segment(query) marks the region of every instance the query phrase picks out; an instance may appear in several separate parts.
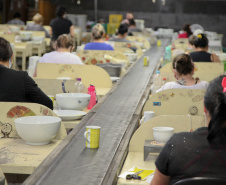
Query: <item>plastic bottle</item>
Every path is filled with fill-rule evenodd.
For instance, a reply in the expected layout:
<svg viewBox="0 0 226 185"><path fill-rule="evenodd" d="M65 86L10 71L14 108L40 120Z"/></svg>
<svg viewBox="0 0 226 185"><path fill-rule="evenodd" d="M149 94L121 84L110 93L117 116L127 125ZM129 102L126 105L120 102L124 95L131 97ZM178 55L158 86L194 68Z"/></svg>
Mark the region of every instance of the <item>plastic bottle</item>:
<svg viewBox="0 0 226 185"><path fill-rule="evenodd" d="M162 87L166 82L166 78L162 78Z"/></svg>
<svg viewBox="0 0 226 185"><path fill-rule="evenodd" d="M77 78L76 80L77 80L75 84L75 93L87 93L83 91L85 91L85 88L81 80L81 78Z"/></svg>
<svg viewBox="0 0 226 185"><path fill-rule="evenodd" d="M91 85L90 86L88 89L88 94L90 94L91 95L89 105L88 103L87 109L92 109L95 105L97 101L95 89L95 86Z"/></svg>
<svg viewBox="0 0 226 185"><path fill-rule="evenodd" d="M171 46L167 46L165 49L165 51L163 65L167 64L167 63L171 62Z"/></svg>
<svg viewBox="0 0 226 185"><path fill-rule="evenodd" d="M157 71L155 76L154 81L152 88L152 94L155 94L156 91L161 88L162 84L162 79L160 73L160 71Z"/></svg>

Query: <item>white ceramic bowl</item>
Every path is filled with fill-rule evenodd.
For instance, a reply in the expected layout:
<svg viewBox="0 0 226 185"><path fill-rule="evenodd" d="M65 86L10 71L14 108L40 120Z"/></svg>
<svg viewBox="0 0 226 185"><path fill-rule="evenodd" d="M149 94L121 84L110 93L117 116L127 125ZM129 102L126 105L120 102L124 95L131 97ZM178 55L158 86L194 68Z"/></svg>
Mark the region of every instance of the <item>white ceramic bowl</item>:
<svg viewBox="0 0 226 185"><path fill-rule="evenodd" d="M126 57L131 61L136 61L138 55L136 54L138 53L125 53Z"/></svg>
<svg viewBox="0 0 226 185"><path fill-rule="evenodd" d="M15 119L14 121L17 133L22 139L26 141L27 144L32 145L44 145L50 143L50 140L54 138L57 134L59 130L61 123L61 119L57 117L49 116L29 116L27 117L23 117Z"/></svg>
<svg viewBox="0 0 226 185"><path fill-rule="evenodd" d="M67 110L82 110L86 107L88 106L90 100L90 96L89 94L81 93L62 93L60 94L56 94L56 100L58 105L60 109Z"/></svg>
<svg viewBox="0 0 226 185"><path fill-rule="evenodd" d="M27 40L31 39L32 37L32 32L25 32L21 31L20 34L22 39Z"/></svg>
<svg viewBox="0 0 226 185"><path fill-rule="evenodd" d="M174 128L170 127L154 127L153 130L153 135L155 140L159 143L166 143L174 133Z"/></svg>

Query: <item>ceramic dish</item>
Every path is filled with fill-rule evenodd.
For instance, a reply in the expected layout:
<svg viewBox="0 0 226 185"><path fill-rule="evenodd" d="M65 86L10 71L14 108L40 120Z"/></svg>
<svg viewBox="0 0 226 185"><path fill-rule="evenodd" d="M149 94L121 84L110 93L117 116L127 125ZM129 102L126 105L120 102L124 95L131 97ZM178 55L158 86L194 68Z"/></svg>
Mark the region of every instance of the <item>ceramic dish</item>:
<svg viewBox="0 0 226 185"><path fill-rule="evenodd" d="M68 121L80 119L85 115L87 114L86 112L74 110L54 110L54 114L55 113L64 121Z"/></svg>
<svg viewBox="0 0 226 185"><path fill-rule="evenodd" d="M116 82L121 79L120 78L120 77L110 77L112 81L112 82Z"/></svg>
<svg viewBox="0 0 226 185"><path fill-rule="evenodd" d="M49 116L27 116L29 117L24 117L18 118L14 120L16 130L18 134L22 139L26 141L27 144L32 145L42 145L49 144L51 139L53 139L57 134L60 128L61 123L61 119L59 117Z"/></svg>

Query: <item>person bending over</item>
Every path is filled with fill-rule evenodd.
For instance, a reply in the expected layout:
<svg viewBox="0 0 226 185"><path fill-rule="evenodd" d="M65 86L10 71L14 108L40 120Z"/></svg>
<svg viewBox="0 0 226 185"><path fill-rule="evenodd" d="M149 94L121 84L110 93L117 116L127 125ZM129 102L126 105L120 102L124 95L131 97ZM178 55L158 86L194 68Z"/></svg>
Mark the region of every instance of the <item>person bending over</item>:
<svg viewBox="0 0 226 185"><path fill-rule="evenodd" d="M64 34L59 36L56 42L56 51L53 51L44 55L41 58L39 62L42 63L50 63L67 64L83 64L79 57L74 54L70 53L74 50L75 44L73 38L72 39L70 35Z"/></svg>
<svg viewBox="0 0 226 185"><path fill-rule="evenodd" d="M196 62L221 62L217 55L213 53L214 54L208 53L208 38L203 34L199 34L195 37L194 41L195 51L190 53L190 55L193 61Z"/></svg>
<svg viewBox="0 0 226 185"><path fill-rule="evenodd" d="M126 38L128 34L128 26L125 24L121 24L118 29L118 33L116 37L110 38L109 41L120 42L131 42L126 39Z"/></svg>
<svg viewBox="0 0 226 185"><path fill-rule="evenodd" d="M175 82L169 82L163 85L160 89L156 91L156 93L167 89L207 89L208 85L208 82L204 81L200 81L199 79L195 79L193 78L194 72L194 64L191 60L191 58L189 55L185 54L181 54L177 56L174 59L172 64L174 75L177 81Z"/></svg>
<svg viewBox="0 0 226 185"><path fill-rule="evenodd" d="M204 97L204 102L205 112L207 119L207 127L202 127L193 132L183 132L174 134L166 144L155 162L156 166L155 173L151 185L171 185L175 183L180 180L193 177L212 177L225 178L226 170L226 113L225 115L226 109L226 87L223 87L222 84L223 78L226 82L226 75L222 75L213 80L210 84L208 88Z"/></svg>

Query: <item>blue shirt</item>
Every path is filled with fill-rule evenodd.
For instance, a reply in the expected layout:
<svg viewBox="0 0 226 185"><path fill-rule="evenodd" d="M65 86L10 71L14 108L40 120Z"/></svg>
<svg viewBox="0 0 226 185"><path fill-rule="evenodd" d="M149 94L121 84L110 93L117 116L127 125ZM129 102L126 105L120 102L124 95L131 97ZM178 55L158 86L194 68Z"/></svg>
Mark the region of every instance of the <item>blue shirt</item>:
<svg viewBox="0 0 226 185"><path fill-rule="evenodd" d="M89 44L88 42L85 46L84 50L114 50L114 48L110 45L105 43L91 42Z"/></svg>

